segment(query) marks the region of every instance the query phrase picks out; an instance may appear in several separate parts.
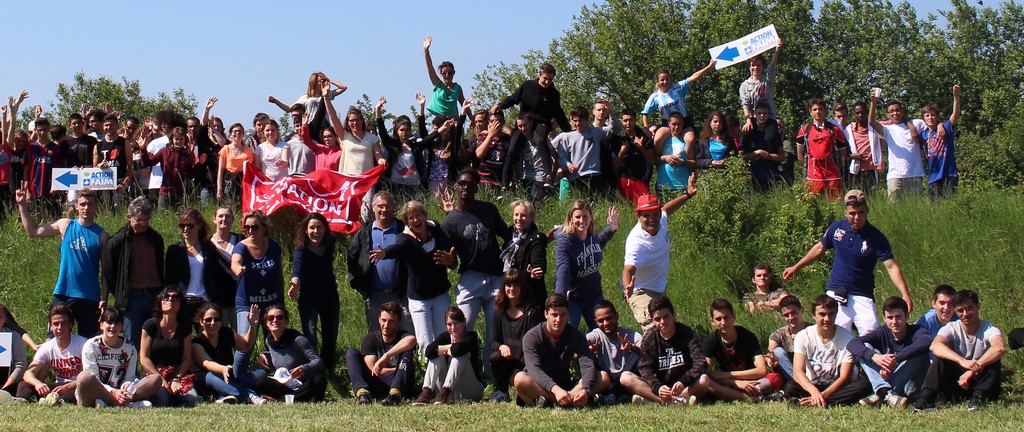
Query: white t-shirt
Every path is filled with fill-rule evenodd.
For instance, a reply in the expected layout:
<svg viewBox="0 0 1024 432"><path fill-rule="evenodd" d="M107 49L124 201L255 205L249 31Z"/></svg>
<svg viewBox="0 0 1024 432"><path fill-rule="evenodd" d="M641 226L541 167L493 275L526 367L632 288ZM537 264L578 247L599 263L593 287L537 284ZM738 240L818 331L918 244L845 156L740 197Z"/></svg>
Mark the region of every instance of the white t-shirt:
<svg viewBox="0 0 1024 432"><path fill-rule="evenodd" d="M79 335L72 335L70 344L63 350L59 348L57 338L53 338L43 343L35 354L33 360L37 362L48 364L51 370L53 370L55 375L57 384L62 384L77 380L77 375L83 371L82 357L83 349L87 339ZM44 381L46 377L36 377Z"/></svg>
<svg viewBox="0 0 1024 432"><path fill-rule="evenodd" d="M848 351L847 346L854 337L850 331L842 327L836 327L836 332L831 341L827 344L822 341L817 332L817 325L809 325L795 336L794 343L794 353L804 354L807 358L805 373L813 385L828 385L839 379L841 363L854 363L854 356Z"/></svg>
<svg viewBox="0 0 1024 432"><path fill-rule="evenodd" d="M948 346L959 355L968 360L979 360L991 346L992 338L1002 335L1001 331L990 322L986 320L981 320L978 328L975 334L971 335L966 334L960 321L953 321L948 323L938 331L937 336L941 336L946 338Z"/></svg>
<svg viewBox="0 0 1024 432"><path fill-rule="evenodd" d="M194 256L187 254L188 258L190 277L189 282L185 292L186 296L201 297L208 301L209 300L204 283L203 273L206 259L202 253Z"/></svg>
<svg viewBox="0 0 1024 432"><path fill-rule="evenodd" d="M376 163L373 153L373 145L379 141L379 137L371 133L365 133L362 140L358 140L352 133L345 132L341 145L342 154L339 171L344 174L354 175L362 173L374 167Z"/></svg>
<svg viewBox="0 0 1024 432"><path fill-rule="evenodd" d="M276 181L288 175L287 167L282 168L277 165L278 161L282 160L283 151L289 147L284 141L279 141L275 144L271 144L267 142L262 143L254 149L254 155L261 171L269 178Z"/></svg>
<svg viewBox="0 0 1024 432"><path fill-rule="evenodd" d="M889 167L886 179L895 179L924 177L925 173L923 165L920 144L912 140L910 130L905 123L884 126L884 138L888 145L888 161ZM926 128L923 120L915 119L911 121L918 130L919 134Z"/></svg>
<svg viewBox="0 0 1024 432"><path fill-rule="evenodd" d="M135 378L138 359L137 351L133 345L122 339L123 343L119 348L110 347L103 343L102 336L95 336L87 341L82 351L82 363L83 370L92 373L109 390L120 388L122 384Z"/></svg>
<svg viewBox="0 0 1024 432"><path fill-rule="evenodd" d="M634 284L634 290L640 289L665 293L670 263L670 241L668 233L668 214L662 210L659 231L653 236L644 231L639 221L631 230L626 240L624 264L634 266L636 270Z"/></svg>

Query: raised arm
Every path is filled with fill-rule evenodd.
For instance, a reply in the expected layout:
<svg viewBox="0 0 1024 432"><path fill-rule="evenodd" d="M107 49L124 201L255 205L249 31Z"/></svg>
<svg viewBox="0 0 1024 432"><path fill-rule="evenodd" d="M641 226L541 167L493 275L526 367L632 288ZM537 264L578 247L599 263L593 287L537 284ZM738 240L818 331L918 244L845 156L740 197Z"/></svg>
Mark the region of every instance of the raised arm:
<svg viewBox="0 0 1024 432"><path fill-rule="evenodd" d="M328 90L320 92L327 97L326 99L332 99L337 96L345 92L349 88L345 84L335 80L333 80L326 76L325 74L321 73L320 75L322 81L326 81L328 84ZM329 85L333 85L336 88L330 89Z"/></svg>
<svg viewBox="0 0 1024 432"><path fill-rule="evenodd" d="M13 145L13 136L14 132L17 128L17 116L21 103L29 97L29 93L27 91L23 90L17 99L9 98L9 106L7 112L9 118L5 125L7 126L6 133L6 141L9 145Z"/></svg>
<svg viewBox="0 0 1024 432"><path fill-rule="evenodd" d="M776 48L773 54L771 61L770 60L771 65L776 65L778 64L779 56L780 53L783 45L783 41L780 37L777 43Z"/></svg>
<svg viewBox="0 0 1024 432"><path fill-rule="evenodd" d="M876 133L880 134L884 134L884 127L877 121L876 114L877 99L876 94L873 89L870 93L870 98L868 118L869 124Z"/></svg>
<svg viewBox="0 0 1024 432"><path fill-rule="evenodd" d="M688 179L687 190L679 196L667 202L662 208L668 215L672 215L676 211L686 202L698 193L698 190L695 185L696 177L696 172L692 172Z"/></svg>
<svg viewBox="0 0 1024 432"><path fill-rule="evenodd" d="M952 89L954 101L953 108L949 121L955 125L957 122L961 112L961 107L960 94L961 88L959 84L955 84Z"/></svg>
<svg viewBox="0 0 1024 432"><path fill-rule="evenodd" d="M204 127L209 125L210 112L214 106L218 99L214 96L209 98L205 105L203 113L201 120L201 123Z"/></svg>
<svg viewBox="0 0 1024 432"><path fill-rule="evenodd" d="M29 188L28 181L22 181L21 188L15 191L15 201L18 206L23 228L29 237L52 237L62 235L63 231L71 220L64 218L49 224L38 224L32 216L28 209L29 197Z"/></svg>
<svg viewBox="0 0 1024 432"><path fill-rule="evenodd" d="M432 36L429 35L424 38L423 43L423 47L425 60L429 78L430 78L432 86L436 86L441 80L434 69L433 63L429 49L431 45L432 41Z"/></svg>
<svg viewBox="0 0 1024 432"><path fill-rule="evenodd" d="M290 110L290 106L287 105L282 102L275 97L271 95L272 96L268 96L268 102L272 103L279 107L282 111L287 112Z"/></svg>
<svg viewBox="0 0 1024 432"><path fill-rule="evenodd" d="M695 72L690 76L689 76L688 80L691 84L695 82L714 67L716 63L716 59L712 58L709 63L706 67Z"/></svg>
<svg viewBox="0 0 1024 432"><path fill-rule="evenodd" d="M338 115L331 99L332 98L324 98L323 103L325 107L327 116L330 120L331 125L334 129L336 135L343 138L345 130L342 123ZM331 82L329 80L327 85L329 86Z"/></svg>

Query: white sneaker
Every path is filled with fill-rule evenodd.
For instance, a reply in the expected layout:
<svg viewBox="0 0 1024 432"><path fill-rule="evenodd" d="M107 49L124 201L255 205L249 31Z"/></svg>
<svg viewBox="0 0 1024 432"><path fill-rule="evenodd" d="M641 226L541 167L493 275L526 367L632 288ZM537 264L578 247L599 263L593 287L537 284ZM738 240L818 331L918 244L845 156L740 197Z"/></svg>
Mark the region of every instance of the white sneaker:
<svg viewBox="0 0 1024 432"><path fill-rule="evenodd" d="M897 395L893 393L889 393L884 399L884 403L888 406L892 408L902 409L906 407L908 403L908 399L905 397Z"/></svg>
<svg viewBox="0 0 1024 432"><path fill-rule="evenodd" d="M873 407L877 406L881 402L881 398L876 394L873 393L859 400L859 404L863 406L869 407Z"/></svg>
<svg viewBox="0 0 1024 432"><path fill-rule="evenodd" d="M631 399L631 403L634 405L645 405L650 403L652 402L648 400L640 395L634 394Z"/></svg>
<svg viewBox="0 0 1024 432"><path fill-rule="evenodd" d="M267 403L269 401L263 397L259 395L250 392L249 396L249 400L251 404L256 405L262 405Z"/></svg>
<svg viewBox="0 0 1024 432"><path fill-rule="evenodd" d="M152 408L153 404L147 400L143 400L139 401L134 401L127 404L126 407L129 408L141 409L146 408Z"/></svg>
<svg viewBox="0 0 1024 432"><path fill-rule="evenodd" d="M96 404L96 408L107 408L111 406L108 403L101 399L97 399L95 403Z"/></svg>
<svg viewBox="0 0 1024 432"><path fill-rule="evenodd" d="M492 403L501 403L510 401L510 396L506 392L500 391L495 391L488 400Z"/></svg>
<svg viewBox="0 0 1024 432"><path fill-rule="evenodd" d="M237 403L237 399L236 397L231 395L227 395L216 399L214 402L216 404L233 404Z"/></svg>

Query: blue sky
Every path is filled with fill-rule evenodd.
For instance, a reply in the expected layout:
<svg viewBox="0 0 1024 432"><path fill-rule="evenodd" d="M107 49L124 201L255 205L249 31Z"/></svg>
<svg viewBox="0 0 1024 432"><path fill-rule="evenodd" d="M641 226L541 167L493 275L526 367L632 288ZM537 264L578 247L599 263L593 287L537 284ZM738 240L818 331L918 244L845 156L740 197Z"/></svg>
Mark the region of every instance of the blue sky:
<svg viewBox="0 0 1024 432"><path fill-rule="evenodd" d="M165 2L101 2L89 7L82 1L48 1L43 11L39 3L26 1L5 3L2 23L8 57L0 81L0 96L14 95L24 88L32 94L25 107L50 104L58 82L68 82L80 70L90 77L105 75L139 80L146 96L180 87L196 96L201 106L210 95L220 98L214 112L229 124L237 121L249 125L255 112L264 111L277 118L281 111L266 101L270 94L289 104L304 92L310 71L321 70L350 87L335 103L345 108L365 92L373 99L387 95L390 110L405 112L418 91L427 94L431 89L422 58L422 38L431 33L435 40L431 50L436 64L446 59L456 64L456 80L470 93L473 76L489 64L519 61L520 55L530 49L545 49L552 39L561 35L582 5L591 5L592 1L562 0L520 0L515 2L411 1L358 2L358 9L350 9L351 2L323 1L204 1L184 0ZM911 0L919 15L950 8L948 0ZM529 24L515 25L514 16L525 11L531 15Z"/></svg>

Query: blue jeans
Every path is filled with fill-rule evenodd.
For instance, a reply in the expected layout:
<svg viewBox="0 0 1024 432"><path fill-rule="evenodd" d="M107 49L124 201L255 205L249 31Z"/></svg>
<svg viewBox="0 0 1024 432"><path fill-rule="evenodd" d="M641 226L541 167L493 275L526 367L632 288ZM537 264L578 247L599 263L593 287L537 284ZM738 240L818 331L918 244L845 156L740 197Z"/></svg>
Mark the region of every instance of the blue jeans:
<svg viewBox="0 0 1024 432"><path fill-rule="evenodd" d="M256 369L240 377L234 378L231 383L225 382L221 374L212 372L207 372L197 375L196 382L203 394L217 398L227 396L233 396L241 402L248 400L248 396L256 393L251 389L254 389L258 379L266 376L266 372L261 369Z"/></svg>
<svg viewBox="0 0 1024 432"><path fill-rule="evenodd" d="M495 309L495 300L498 290L502 288L503 275L494 275L473 271L466 271L460 277L457 287L456 305L463 311L467 319L467 331L474 328L479 312L483 309L485 322L485 338L482 342L483 346L483 359L489 359L491 354L492 326L492 319ZM484 375L490 375L490 367L489 362L483 362Z"/></svg>
<svg viewBox="0 0 1024 432"><path fill-rule="evenodd" d="M156 290L128 289L125 306L120 305L124 312L124 333L129 342L136 347L141 347L141 337L142 327L145 322L154 315L154 305L156 297Z"/></svg>
<svg viewBox="0 0 1024 432"><path fill-rule="evenodd" d="M233 372L237 376L245 376L248 372L251 356L251 351L244 351L236 350L234 355ZM236 310L237 332L240 334L244 335L249 331L248 311L240 312ZM253 336L258 338L260 332L258 327Z"/></svg>
<svg viewBox="0 0 1024 432"><path fill-rule="evenodd" d="M929 357L923 354L901 361L886 380L879 373L880 367L872 362L860 362L874 392L882 388L891 388L893 393L904 396L912 396L923 387L924 380L928 370L929 364Z"/></svg>
<svg viewBox="0 0 1024 432"><path fill-rule="evenodd" d="M777 347L772 351L778 361L778 367L776 371L781 373L786 381L790 381L793 380L793 363L787 352L781 347Z"/></svg>
<svg viewBox="0 0 1024 432"><path fill-rule="evenodd" d="M337 343L340 321L340 304L337 298L330 299L326 298L322 299L311 298L305 299L301 297L298 306L303 335L316 347L320 347L319 352L329 374L333 373L337 357ZM318 318L321 325L321 330L323 337L323 345L318 345Z"/></svg>
<svg viewBox="0 0 1024 432"><path fill-rule="evenodd" d="M589 330L597 329L594 312L594 308L599 301L604 300L603 294L592 299L586 300L579 300L569 299L569 325L578 328L580 322L581 316L585 319Z"/></svg>

